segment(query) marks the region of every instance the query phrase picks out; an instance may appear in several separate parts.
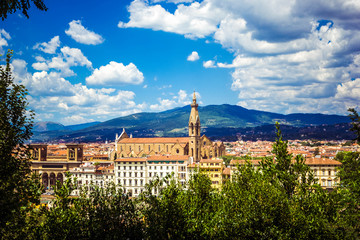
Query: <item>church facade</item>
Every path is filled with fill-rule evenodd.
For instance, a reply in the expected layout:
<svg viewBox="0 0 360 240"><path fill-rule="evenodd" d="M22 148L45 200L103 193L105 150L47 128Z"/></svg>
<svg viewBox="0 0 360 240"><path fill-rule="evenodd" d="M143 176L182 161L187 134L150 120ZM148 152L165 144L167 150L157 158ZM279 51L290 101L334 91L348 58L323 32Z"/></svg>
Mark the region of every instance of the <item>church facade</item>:
<svg viewBox="0 0 360 240"><path fill-rule="evenodd" d="M115 144L116 158L133 157L140 157L158 155L184 155L193 157L194 161L198 162L202 159L209 159L219 157L225 154L225 147L222 142L214 142L204 135L200 136L201 128L200 119L198 111L198 105L196 101L196 97L194 92L189 121L188 137L167 137L145 138L135 138L129 137L125 130L120 134L121 135L116 137Z"/></svg>

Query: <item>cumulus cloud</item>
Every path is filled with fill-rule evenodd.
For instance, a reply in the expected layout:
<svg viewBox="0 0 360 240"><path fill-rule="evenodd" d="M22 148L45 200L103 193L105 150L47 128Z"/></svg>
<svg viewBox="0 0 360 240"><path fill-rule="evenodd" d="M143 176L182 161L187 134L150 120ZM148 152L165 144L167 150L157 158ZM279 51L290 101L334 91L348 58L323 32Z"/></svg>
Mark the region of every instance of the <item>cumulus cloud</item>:
<svg viewBox="0 0 360 240"><path fill-rule="evenodd" d="M197 52L195 51L193 51L187 58L188 61L195 61L199 59L199 56Z"/></svg>
<svg viewBox="0 0 360 240"><path fill-rule="evenodd" d="M207 60L209 61L204 61L203 63L203 67L208 68L215 68L216 66L215 65L215 61L211 60Z"/></svg>
<svg viewBox="0 0 360 240"><path fill-rule="evenodd" d="M140 0L134 0L128 8L130 15L130 21L127 23L119 22L118 27L124 28L135 27L147 28L155 30L159 30L181 34L189 38L202 38L212 33L217 29L217 25L222 16L224 16L225 12L218 8L212 8L211 3L205 1L202 3L194 2L187 6L180 4L173 14L168 11L158 4L154 5L150 5L146 1Z"/></svg>
<svg viewBox="0 0 360 240"><path fill-rule="evenodd" d="M50 54L54 54L59 46L60 46L60 41L59 36L54 36L49 42L37 43L33 48L33 49L37 49L46 53Z"/></svg>
<svg viewBox="0 0 360 240"><path fill-rule="evenodd" d="M174 96L170 99L166 99L158 98L158 101L159 103L151 105L150 104L150 109L154 111L162 111L182 106L191 104L192 100L193 94L186 94L188 93L184 90L179 90L179 92ZM200 94L196 92L197 99L198 101L201 97Z"/></svg>
<svg viewBox="0 0 360 240"><path fill-rule="evenodd" d="M102 66L94 71L92 75L86 78L86 82L91 85L112 85L131 84L135 84L137 85L142 83L144 79L143 73L139 71L137 67L132 63L131 63L126 66L121 63L116 63L118 62L111 61L108 65Z"/></svg>
<svg viewBox="0 0 360 240"><path fill-rule="evenodd" d="M8 44L7 40L10 40L11 39L10 34L3 29L1 29L0 32L0 54L3 54L4 52L3 47L8 46Z"/></svg>
<svg viewBox="0 0 360 240"><path fill-rule="evenodd" d="M135 103L135 93L131 91L127 91L111 88L90 88L80 83L74 84L62 77L59 72L49 72L43 71L32 74L27 71L27 62L21 59L14 59L11 64L13 68L14 76L17 82L25 85L29 91L28 100L30 104L30 108L36 110L36 120L40 121L56 118L60 122L64 124L72 124L85 122L109 120L109 118L123 116L143 111L148 106L144 103L138 104Z"/></svg>
<svg viewBox="0 0 360 240"><path fill-rule="evenodd" d="M204 68L212 68L216 67L232 69L231 75L232 79L231 90L238 92L239 104L249 108L287 113L296 112L316 112L345 114L349 103L354 103L357 92L357 85L360 72L360 5L357 1L345 0L338 0L330 1L322 0L314 2L309 0L299 1L291 1L279 0L272 1L256 0L252 1L240 0L226 0L222 1L208 0L186 4L176 3L175 9L166 10L160 1L150 1L134 0L129 7L130 17L128 23L120 22L118 27L132 27L147 28L180 34L186 37L212 39L234 54L234 59L231 63L210 61L203 61ZM162 106L175 104L173 99L164 99Z"/></svg>
<svg viewBox="0 0 360 240"><path fill-rule="evenodd" d="M65 46L60 49L60 53L56 56L51 58L51 60L46 60L42 57L37 57L38 62L33 63L32 66L35 70L42 71L46 71L51 69L55 69L60 71L62 77L76 75L70 67L79 66L85 66L92 69L92 64L82 52L79 48L72 48Z"/></svg>
<svg viewBox="0 0 360 240"><path fill-rule="evenodd" d="M69 23L69 29L64 32L76 41L76 42L88 45L96 45L101 44L104 40L102 36L96 33L85 28L82 24L80 20L74 20Z"/></svg>

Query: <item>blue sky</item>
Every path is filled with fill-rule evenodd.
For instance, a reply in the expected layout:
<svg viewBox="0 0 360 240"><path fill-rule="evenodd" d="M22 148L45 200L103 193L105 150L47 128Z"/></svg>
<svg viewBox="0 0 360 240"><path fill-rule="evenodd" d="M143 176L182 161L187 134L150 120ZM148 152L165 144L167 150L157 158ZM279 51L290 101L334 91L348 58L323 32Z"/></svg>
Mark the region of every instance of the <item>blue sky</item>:
<svg viewBox="0 0 360 240"><path fill-rule="evenodd" d="M28 88L30 107L36 111L36 121L55 121L67 125L95 121L104 121L112 118L145 111L160 111L190 104L192 92L196 90L201 105L220 104L236 104L247 108L282 113L306 112L317 113L346 114L346 108L359 106L360 99L360 2L339 0L328 1L292 0L267 1L263 0L214 0L194 1L188 0L80 1L45 1L49 11L43 13L32 6L27 20L20 12L8 16L7 20L0 23L0 53L4 54L9 48L14 50L13 65L15 80Z"/></svg>

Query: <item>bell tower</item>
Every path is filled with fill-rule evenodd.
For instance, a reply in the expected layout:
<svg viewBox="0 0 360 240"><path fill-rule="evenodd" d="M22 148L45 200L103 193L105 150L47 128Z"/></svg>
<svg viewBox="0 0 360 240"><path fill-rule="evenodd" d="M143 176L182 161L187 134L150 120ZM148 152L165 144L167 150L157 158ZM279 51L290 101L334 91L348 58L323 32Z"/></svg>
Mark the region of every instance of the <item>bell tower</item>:
<svg viewBox="0 0 360 240"><path fill-rule="evenodd" d="M200 120L198 110L198 105L196 101L196 99L195 90L193 96L193 101L191 105L191 111L189 121L189 155L193 157L194 161L199 162L200 160L201 153L200 132L201 127L200 126Z"/></svg>

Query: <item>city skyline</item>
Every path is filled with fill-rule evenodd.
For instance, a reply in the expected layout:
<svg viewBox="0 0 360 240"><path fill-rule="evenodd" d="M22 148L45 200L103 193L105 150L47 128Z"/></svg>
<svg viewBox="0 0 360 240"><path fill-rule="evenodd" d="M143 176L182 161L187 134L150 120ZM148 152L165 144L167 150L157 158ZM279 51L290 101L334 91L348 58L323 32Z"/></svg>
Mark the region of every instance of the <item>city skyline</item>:
<svg viewBox="0 0 360 240"><path fill-rule="evenodd" d="M28 87L30 107L36 112L36 121L55 121L67 125L95 121L102 121L138 112L160 111L191 104L193 90L197 90L199 103L204 105L217 104L235 104L251 109L282 113L310 112L346 115L348 107L357 107L360 99L360 23L360 3L348 1L319 1L315 3L310 1L217 1L213 0L197 1L185 0L151 1L136 0L132 1L108 1L101 3L94 1L79 1L45 2L49 10L43 13L32 6L29 20L19 12L11 15L0 25L0 53L4 54L8 48L14 50L12 64L16 81Z"/></svg>

